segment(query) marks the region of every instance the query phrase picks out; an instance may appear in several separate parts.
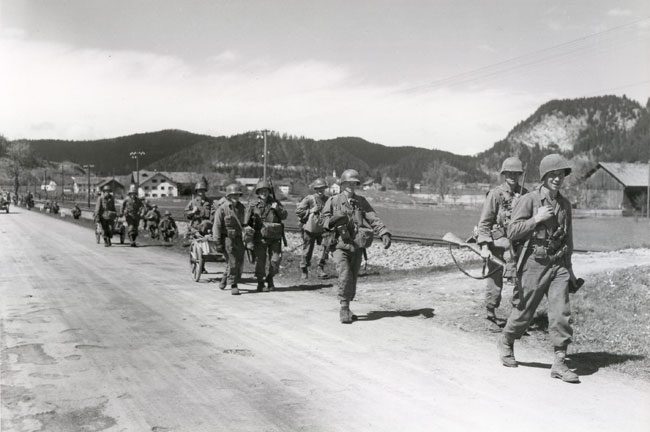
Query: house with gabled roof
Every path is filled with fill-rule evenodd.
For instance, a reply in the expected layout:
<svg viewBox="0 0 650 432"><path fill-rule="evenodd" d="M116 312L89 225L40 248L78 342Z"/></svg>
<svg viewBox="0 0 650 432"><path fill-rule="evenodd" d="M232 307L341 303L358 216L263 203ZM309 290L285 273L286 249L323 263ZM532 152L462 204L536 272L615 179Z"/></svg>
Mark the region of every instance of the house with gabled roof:
<svg viewBox="0 0 650 432"><path fill-rule="evenodd" d="M581 203L584 207L605 209L638 210L645 208L649 179L649 165L640 163L601 162L585 175L581 193Z"/></svg>

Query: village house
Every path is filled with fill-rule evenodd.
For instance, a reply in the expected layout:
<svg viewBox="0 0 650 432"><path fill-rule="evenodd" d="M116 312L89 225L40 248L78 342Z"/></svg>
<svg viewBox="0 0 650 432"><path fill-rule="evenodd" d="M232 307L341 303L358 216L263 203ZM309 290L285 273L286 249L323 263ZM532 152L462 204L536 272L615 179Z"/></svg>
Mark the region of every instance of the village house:
<svg viewBox="0 0 650 432"><path fill-rule="evenodd" d="M138 196L146 198L153 198L174 197L178 197L178 187L177 183L161 172L140 171Z"/></svg>
<svg viewBox="0 0 650 432"><path fill-rule="evenodd" d="M641 210L645 207L649 178L649 171L648 164L634 163L601 162L586 174L580 195L580 206L586 208L633 210Z"/></svg>

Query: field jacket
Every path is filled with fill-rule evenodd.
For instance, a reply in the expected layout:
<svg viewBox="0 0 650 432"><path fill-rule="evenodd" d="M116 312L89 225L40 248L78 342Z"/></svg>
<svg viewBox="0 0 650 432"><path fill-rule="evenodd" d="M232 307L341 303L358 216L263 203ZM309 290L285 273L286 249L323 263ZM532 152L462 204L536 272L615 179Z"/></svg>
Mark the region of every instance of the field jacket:
<svg viewBox="0 0 650 432"><path fill-rule="evenodd" d="M343 192L328 199L323 209L323 222L325 227L329 227L331 218L344 214L349 219L347 224L334 229L334 243L336 248L346 250L353 251L357 249L353 242L359 227L368 227L372 228L374 235L380 237L386 234L390 234L384 223L376 214L373 208L364 197L356 194L349 199Z"/></svg>
<svg viewBox="0 0 650 432"><path fill-rule="evenodd" d="M213 200L207 197L204 199L200 196L196 196L186 205L185 209L185 213L188 219L194 221L212 220L214 213Z"/></svg>
<svg viewBox="0 0 650 432"><path fill-rule="evenodd" d="M128 216L131 218L136 218L140 216L143 206L142 201L137 197L128 196L122 203L122 216Z"/></svg>
<svg viewBox="0 0 650 432"><path fill-rule="evenodd" d="M322 216L322 210L328 198L326 195L321 195L314 193L303 198L299 204L296 209L296 215L298 218L300 226L304 225L307 221L309 217L310 211L312 208L316 208L317 210L316 214L320 213Z"/></svg>
<svg viewBox="0 0 650 432"><path fill-rule="evenodd" d="M230 238L231 240L242 239L242 233L245 215L245 208L243 204L239 202L233 203L229 202L225 202L216 209L213 228L213 235L216 240L223 243L226 237Z"/></svg>
<svg viewBox="0 0 650 432"><path fill-rule="evenodd" d="M95 211L94 213L95 217L95 221L98 222L103 219L107 219L107 212L112 212L116 215L115 201L112 195L105 196L99 196L96 202Z"/></svg>
<svg viewBox="0 0 650 432"><path fill-rule="evenodd" d="M495 225L506 228L511 221L513 205L520 196L526 194L527 190L518 185L513 193L507 183L504 183L489 191L484 202L478 225L478 233L477 244L490 243L493 241L491 232Z"/></svg>

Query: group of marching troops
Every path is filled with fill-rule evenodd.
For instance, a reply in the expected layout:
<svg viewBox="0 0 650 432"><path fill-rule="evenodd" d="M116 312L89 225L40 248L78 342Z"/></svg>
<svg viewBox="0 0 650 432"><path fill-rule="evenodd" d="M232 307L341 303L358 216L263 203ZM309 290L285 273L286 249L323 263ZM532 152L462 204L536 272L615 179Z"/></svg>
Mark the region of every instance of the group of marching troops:
<svg viewBox="0 0 650 432"><path fill-rule="evenodd" d="M573 245L571 203L560 193L565 177L571 173L570 163L557 153L543 157L539 167L541 185L529 192L518 183L524 170L521 161L516 157L507 158L500 169L504 182L488 193L478 223L476 241L487 264L486 309L487 319L497 324L496 309L500 306L504 275L515 280L512 302L513 307L496 342L500 360L505 367L518 367L514 355L514 342L522 337L533 320L536 310L545 295L548 299L549 332L555 354L550 376L576 384L580 378L566 365L566 353L572 337L571 316L569 297L574 280L571 260ZM227 186L225 197L215 203L206 195L207 187L203 180L196 185L196 194L184 210L190 222L190 235L209 236L226 259L227 266L219 285L222 290L230 285L232 295L240 295L239 285L246 251L254 258L257 291L267 292L275 289L274 277L280 270L286 211L275 197L273 186L266 180L262 180L255 187L256 200L246 206L241 202L242 186L236 183ZM355 299L357 281L364 251L371 245L374 237L380 238L386 250L391 246L391 234L367 200L356 192L362 182L357 170L347 169L340 176L341 193L329 197L325 194L328 184L322 179L316 179L311 186L314 192L303 199L296 208L302 235L301 279L307 279L315 246L322 246L317 265L318 278L326 278L325 265L331 252L338 276L338 299L340 303L340 323L350 324L357 318L350 309L350 302ZM131 245L135 246L141 204L133 186L122 206L122 215L126 218ZM96 215L116 210L110 194L104 194L97 201ZM490 257L507 261L504 269L497 268Z"/></svg>

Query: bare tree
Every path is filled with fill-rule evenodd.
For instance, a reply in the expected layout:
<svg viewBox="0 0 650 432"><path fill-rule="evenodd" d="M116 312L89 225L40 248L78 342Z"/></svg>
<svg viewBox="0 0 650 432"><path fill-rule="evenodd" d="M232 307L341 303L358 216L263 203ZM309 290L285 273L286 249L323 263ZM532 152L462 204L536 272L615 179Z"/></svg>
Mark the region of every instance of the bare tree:
<svg viewBox="0 0 650 432"><path fill-rule="evenodd" d="M22 175L28 165L32 162L33 156L29 143L19 141L17 142L11 142L6 145L6 156L8 160L8 170L10 175L13 179L14 185L14 192L17 196Z"/></svg>
<svg viewBox="0 0 650 432"><path fill-rule="evenodd" d="M423 173L423 182L432 188L440 197L441 201L445 199L445 196L451 191L452 185L459 179L459 171L452 166L444 162L436 161Z"/></svg>

